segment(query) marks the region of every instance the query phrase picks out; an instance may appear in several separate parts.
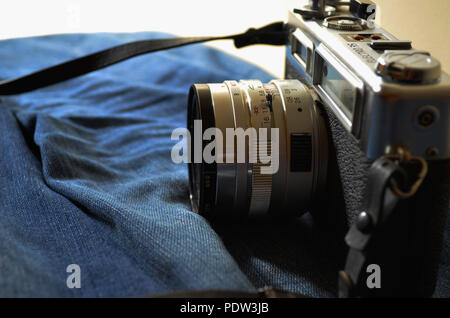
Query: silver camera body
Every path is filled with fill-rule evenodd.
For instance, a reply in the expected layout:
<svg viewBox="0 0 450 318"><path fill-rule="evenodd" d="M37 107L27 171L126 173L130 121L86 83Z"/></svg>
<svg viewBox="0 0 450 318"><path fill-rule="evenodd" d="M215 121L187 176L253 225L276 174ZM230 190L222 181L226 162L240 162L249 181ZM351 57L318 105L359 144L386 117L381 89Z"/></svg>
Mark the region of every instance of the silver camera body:
<svg viewBox="0 0 450 318"><path fill-rule="evenodd" d="M450 76L442 71L439 61L426 52L413 49L410 41L400 41L390 33L369 20L362 19L349 11L341 11L337 8L329 7L320 8L324 14L323 19L309 18L295 12L299 8L309 9L311 5L309 1L301 1L288 12L288 23L293 29L286 52L286 59L301 76L297 78L314 89L324 104L332 111L342 124L357 140L359 146L369 159L375 159L383 155L394 152L399 146L414 155L423 157L428 160L450 159ZM285 76L292 78L292 73Z"/></svg>

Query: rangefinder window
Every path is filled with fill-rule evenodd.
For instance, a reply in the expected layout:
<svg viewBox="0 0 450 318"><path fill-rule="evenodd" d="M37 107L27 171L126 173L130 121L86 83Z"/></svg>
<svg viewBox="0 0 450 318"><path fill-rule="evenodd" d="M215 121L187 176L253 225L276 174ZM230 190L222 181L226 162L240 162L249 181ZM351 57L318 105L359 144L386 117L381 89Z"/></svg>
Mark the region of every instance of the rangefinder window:
<svg viewBox="0 0 450 318"><path fill-rule="evenodd" d="M304 34L300 30L296 30L292 35L292 39L291 44L292 52L291 52L294 57L304 70L309 74L311 74L312 55L313 49L313 44L311 40Z"/></svg>
<svg viewBox="0 0 450 318"><path fill-rule="evenodd" d="M308 59L307 56L307 49L298 41L296 41L295 44L295 54L305 63L306 63Z"/></svg>
<svg viewBox="0 0 450 318"><path fill-rule="evenodd" d="M308 53L306 48L302 43L297 40L296 40L291 44L293 44L292 48L293 50L293 54L296 58L301 60L303 66L306 68L306 64L308 60Z"/></svg>

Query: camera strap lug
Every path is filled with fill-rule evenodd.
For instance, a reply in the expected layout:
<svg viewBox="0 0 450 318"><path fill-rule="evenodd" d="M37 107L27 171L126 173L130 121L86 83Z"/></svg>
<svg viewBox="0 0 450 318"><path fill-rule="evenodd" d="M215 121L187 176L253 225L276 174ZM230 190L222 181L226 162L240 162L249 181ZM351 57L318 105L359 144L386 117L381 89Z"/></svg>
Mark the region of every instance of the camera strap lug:
<svg viewBox="0 0 450 318"><path fill-rule="evenodd" d="M339 271L338 292L339 297L355 297L368 294L368 288L364 279L365 267L369 258L375 251L380 254L380 246L374 246L373 241L386 234L383 230L385 224L389 222L391 218L395 214L397 205L401 200L413 196L421 184L427 173L427 163L423 158L413 157L401 152L395 155L387 155L376 160L372 165L369 171L364 207L345 237L345 241L349 248L344 271ZM411 170L405 167L409 165L419 166L419 171L414 177L411 183ZM410 188L405 191L405 187ZM393 241L397 237L392 237Z"/></svg>

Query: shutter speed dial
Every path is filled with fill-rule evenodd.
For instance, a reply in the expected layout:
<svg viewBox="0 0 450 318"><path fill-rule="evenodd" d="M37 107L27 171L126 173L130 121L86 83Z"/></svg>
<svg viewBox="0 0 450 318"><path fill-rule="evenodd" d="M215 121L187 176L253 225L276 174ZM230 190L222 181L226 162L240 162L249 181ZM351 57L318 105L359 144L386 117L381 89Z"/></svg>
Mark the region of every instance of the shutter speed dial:
<svg viewBox="0 0 450 318"><path fill-rule="evenodd" d="M441 75L441 66L439 61L431 56L428 52L424 51L404 50L406 51L387 51L377 60L376 73L384 78L385 80L392 81L421 84L429 84L437 81Z"/></svg>
<svg viewBox="0 0 450 318"><path fill-rule="evenodd" d="M360 31L365 30L369 28L367 21L363 19L357 17L351 16L332 16L327 18L323 20L323 25L328 28L333 29L345 31Z"/></svg>

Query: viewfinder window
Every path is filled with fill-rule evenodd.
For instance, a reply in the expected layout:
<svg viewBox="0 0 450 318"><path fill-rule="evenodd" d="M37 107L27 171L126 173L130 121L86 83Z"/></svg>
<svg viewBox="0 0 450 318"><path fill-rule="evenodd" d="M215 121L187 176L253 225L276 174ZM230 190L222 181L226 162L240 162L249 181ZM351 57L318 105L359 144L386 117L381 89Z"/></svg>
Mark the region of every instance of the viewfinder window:
<svg viewBox="0 0 450 318"><path fill-rule="evenodd" d="M356 101L357 93L356 88L348 81L330 64L325 60L322 69L322 77L321 86L326 92L336 103L350 120L352 120Z"/></svg>

